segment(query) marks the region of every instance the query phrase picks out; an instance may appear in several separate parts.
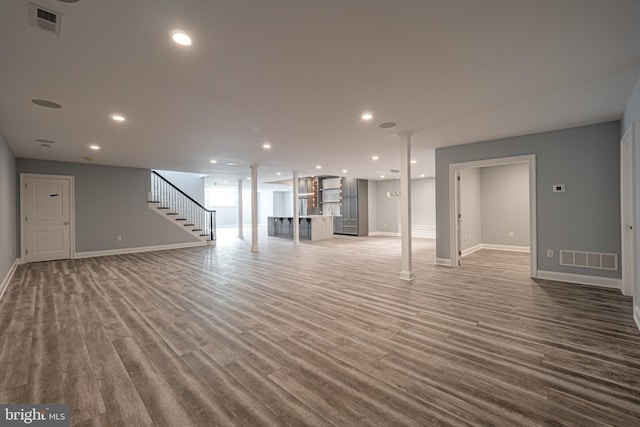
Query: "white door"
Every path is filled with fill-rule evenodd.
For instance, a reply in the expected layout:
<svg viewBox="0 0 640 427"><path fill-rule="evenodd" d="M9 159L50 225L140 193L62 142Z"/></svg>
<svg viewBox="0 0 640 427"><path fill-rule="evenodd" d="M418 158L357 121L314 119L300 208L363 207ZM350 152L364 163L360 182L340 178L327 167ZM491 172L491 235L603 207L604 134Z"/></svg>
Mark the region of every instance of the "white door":
<svg viewBox="0 0 640 427"><path fill-rule="evenodd" d="M621 183L621 240L622 252L621 256L622 278L623 285L622 292L626 295L634 295L634 289L636 281L636 268L635 243L636 239L635 214L635 167L634 150L635 140L634 130L635 124L632 125L622 138L621 145ZM637 305L637 299L640 295L635 295L635 305Z"/></svg>
<svg viewBox="0 0 640 427"><path fill-rule="evenodd" d="M25 175L24 179L23 192L23 211L22 215L23 231L23 254L26 262L36 262L71 258L71 177L39 176L33 176Z"/></svg>

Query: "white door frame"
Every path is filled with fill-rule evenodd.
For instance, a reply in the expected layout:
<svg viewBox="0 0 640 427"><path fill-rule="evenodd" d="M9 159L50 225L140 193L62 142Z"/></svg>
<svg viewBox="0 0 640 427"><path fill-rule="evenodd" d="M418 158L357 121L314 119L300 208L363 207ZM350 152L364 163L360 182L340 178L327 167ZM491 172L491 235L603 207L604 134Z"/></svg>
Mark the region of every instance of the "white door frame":
<svg viewBox="0 0 640 427"><path fill-rule="evenodd" d="M537 222L536 213L536 158L535 154L481 160L449 164L449 204L450 234L449 238L450 244L450 265L455 267L459 266L460 255L460 251L458 243L458 228L457 224L458 200L458 188L456 180L460 170L466 168L498 166L515 163L528 163L529 169L529 212L530 251L530 276L535 279L538 273L537 266L537 235L536 226Z"/></svg>
<svg viewBox="0 0 640 427"><path fill-rule="evenodd" d="M634 306L637 306L637 297L639 296L634 295L636 282L636 228L635 219L636 215L635 180L635 122L633 122L622 138L620 150L620 180L621 202L621 255L622 277L622 294L629 296L634 296Z"/></svg>
<svg viewBox="0 0 640 427"><path fill-rule="evenodd" d="M70 189L69 194L69 205L70 209L69 213L70 217L69 238L70 258L75 259L75 183L74 176L46 174L40 174L20 173L20 240L21 262L26 263L25 233L26 227L25 219L26 203L25 197L26 179L29 178L56 179L64 179L68 180Z"/></svg>

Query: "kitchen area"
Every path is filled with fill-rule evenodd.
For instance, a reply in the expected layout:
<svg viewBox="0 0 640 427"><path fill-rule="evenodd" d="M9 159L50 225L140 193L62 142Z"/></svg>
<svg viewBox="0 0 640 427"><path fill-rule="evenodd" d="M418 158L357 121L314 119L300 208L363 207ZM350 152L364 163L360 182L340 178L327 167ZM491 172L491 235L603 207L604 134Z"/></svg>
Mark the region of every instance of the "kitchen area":
<svg viewBox="0 0 640 427"><path fill-rule="evenodd" d="M301 240L323 240L331 238L335 235L364 236L368 235L368 181L349 177L324 176L298 178L298 199L295 207L299 216L299 236ZM267 223L269 236L275 236L287 238L293 238L294 222L294 216L269 216Z"/></svg>

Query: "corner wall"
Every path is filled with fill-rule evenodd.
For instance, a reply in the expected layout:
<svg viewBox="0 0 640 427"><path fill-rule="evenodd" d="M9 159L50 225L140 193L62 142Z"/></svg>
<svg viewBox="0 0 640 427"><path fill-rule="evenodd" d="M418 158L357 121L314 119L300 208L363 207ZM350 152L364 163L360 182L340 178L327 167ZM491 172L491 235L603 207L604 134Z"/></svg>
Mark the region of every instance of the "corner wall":
<svg viewBox="0 0 640 427"><path fill-rule="evenodd" d="M537 246L538 270L620 279L622 272L561 266L557 254L560 249L620 254L621 248L620 229L620 121L614 121L600 124L437 149L436 154L436 198L437 258L450 259L449 224L449 164L531 154L536 154ZM553 184L566 184L566 193L552 193ZM554 249L555 258L546 258L546 249Z"/></svg>
<svg viewBox="0 0 640 427"><path fill-rule="evenodd" d="M16 214L17 216L16 197L16 161L14 156L1 133L0 136L0 295L2 292L2 282L11 269L19 253L17 241Z"/></svg>
<svg viewBox="0 0 640 427"><path fill-rule="evenodd" d="M146 202L150 188L150 170L142 169L26 159L19 158L16 162L16 173L66 175L75 176L75 210L76 252L90 252L197 242L197 238L171 224L149 209ZM19 228L20 224L14 218L14 226ZM122 241L117 241L117 235L122 235ZM18 188L14 183L13 192Z"/></svg>

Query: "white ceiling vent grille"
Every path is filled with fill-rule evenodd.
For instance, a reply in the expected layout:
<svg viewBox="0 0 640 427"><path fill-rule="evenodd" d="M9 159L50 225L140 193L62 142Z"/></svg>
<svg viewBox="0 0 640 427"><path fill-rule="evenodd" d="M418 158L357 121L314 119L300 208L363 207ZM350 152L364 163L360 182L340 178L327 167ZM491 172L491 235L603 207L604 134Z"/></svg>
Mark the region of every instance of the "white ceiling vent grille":
<svg viewBox="0 0 640 427"><path fill-rule="evenodd" d="M618 271L618 259L617 254L596 253L575 251L560 250L560 265L569 266L573 266Z"/></svg>
<svg viewBox="0 0 640 427"><path fill-rule="evenodd" d="M59 35L61 31L62 21L63 16L62 14L40 6L33 3L29 3L29 23L33 26Z"/></svg>

